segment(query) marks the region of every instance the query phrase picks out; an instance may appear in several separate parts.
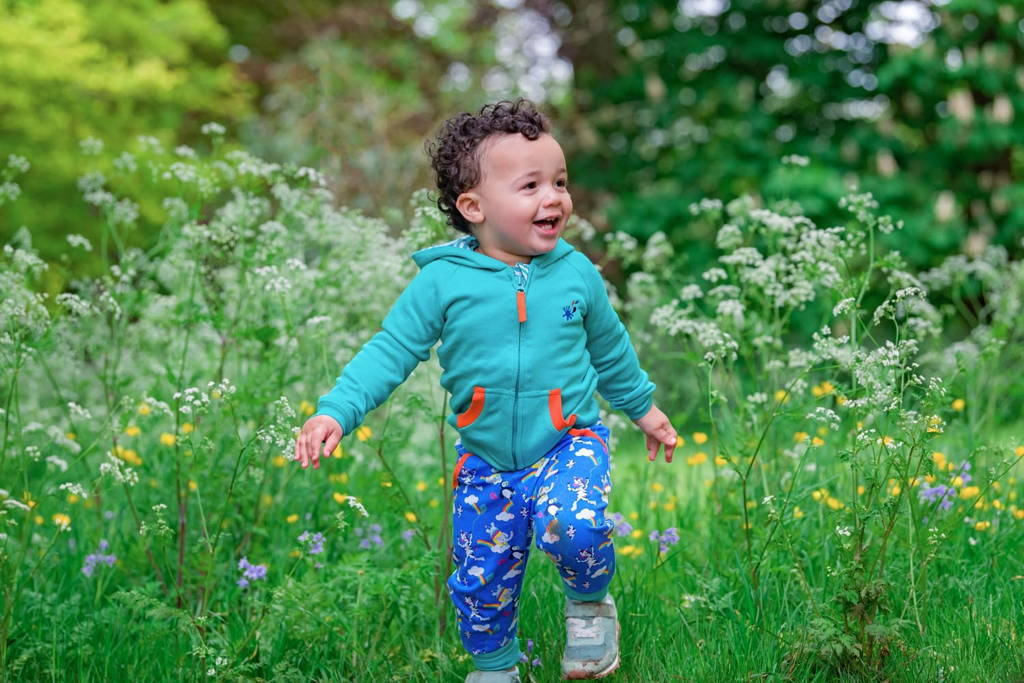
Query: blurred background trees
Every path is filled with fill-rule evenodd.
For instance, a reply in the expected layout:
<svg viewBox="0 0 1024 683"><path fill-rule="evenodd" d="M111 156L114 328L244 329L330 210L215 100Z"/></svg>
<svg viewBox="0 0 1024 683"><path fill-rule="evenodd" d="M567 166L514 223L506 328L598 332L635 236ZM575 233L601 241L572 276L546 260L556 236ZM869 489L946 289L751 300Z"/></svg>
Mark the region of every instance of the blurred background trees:
<svg viewBox="0 0 1024 683"><path fill-rule="evenodd" d="M23 200L0 207L0 228L6 241L19 226L27 224L44 256L57 259L67 233L98 235L100 218L76 187L77 158L84 153L116 155L139 135L151 135L173 146L199 144L201 124L213 120L227 126L227 142L273 160L317 167L325 173L338 202L399 225L408 219L408 197L432 182L423 144L445 117L499 98L530 96L551 115L569 160L576 211L604 230L623 230L641 238L664 230L680 254L677 266L692 273L710 258L713 244L706 224L692 219L688 207L705 196L729 199L748 191L768 202L792 200L823 226L843 221L835 201L853 185L873 194L906 228L887 236L912 264L923 267L959 250L974 253L993 242L1017 252L1024 229L1024 131L1015 114L1024 104L1024 9L1017 3L906 0L901 2L713 0L552 2L544 0L421 0L270 3L188 0L114 2L0 1L0 140L4 152L25 155L34 165L22 182ZM152 237L140 226L129 241L144 246ZM86 137L105 141L102 150L78 142Z"/></svg>

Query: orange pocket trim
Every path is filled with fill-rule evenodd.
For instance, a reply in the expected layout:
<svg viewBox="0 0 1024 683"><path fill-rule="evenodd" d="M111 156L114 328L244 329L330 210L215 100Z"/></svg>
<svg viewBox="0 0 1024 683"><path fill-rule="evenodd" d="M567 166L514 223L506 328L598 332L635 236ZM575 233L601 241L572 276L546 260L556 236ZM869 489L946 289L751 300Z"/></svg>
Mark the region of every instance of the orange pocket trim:
<svg viewBox="0 0 1024 683"><path fill-rule="evenodd" d="M560 431L575 424L578 415L573 414L567 419L563 417L562 399L560 389L554 389L549 392L549 397L548 401L551 420L553 425L556 430Z"/></svg>
<svg viewBox="0 0 1024 683"><path fill-rule="evenodd" d="M597 439L602 445L607 453L609 450L607 445L603 439L595 432L589 429L571 429L567 432L574 436L585 436Z"/></svg>
<svg viewBox="0 0 1024 683"><path fill-rule="evenodd" d="M457 462L453 471L452 484L453 491L458 485L458 476L460 473L466 460L472 453L466 452L461 457Z"/></svg>
<svg viewBox="0 0 1024 683"><path fill-rule="evenodd" d="M486 392L484 387L476 386L474 388L470 406L467 411L457 416L457 427L461 429L473 423L480 415L484 407L486 396Z"/></svg>
<svg viewBox="0 0 1024 683"><path fill-rule="evenodd" d="M517 291L518 322L522 323L527 320L526 302L524 291Z"/></svg>

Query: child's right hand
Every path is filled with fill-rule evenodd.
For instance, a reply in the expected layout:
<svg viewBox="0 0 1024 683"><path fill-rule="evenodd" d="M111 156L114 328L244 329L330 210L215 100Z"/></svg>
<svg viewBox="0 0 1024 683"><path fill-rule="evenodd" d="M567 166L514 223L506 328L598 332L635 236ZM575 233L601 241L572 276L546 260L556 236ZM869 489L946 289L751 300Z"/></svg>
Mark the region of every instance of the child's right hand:
<svg viewBox="0 0 1024 683"><path fill-rule="evenodd" d="M321 449L321 445L325 446L323 452L324 457L329 457L343 437L343 430L337 421L327 415L320 415L309 418L304 425L296 441L295 460L300 462L304 469L312 462L315 470L319 468Z"/></svg>

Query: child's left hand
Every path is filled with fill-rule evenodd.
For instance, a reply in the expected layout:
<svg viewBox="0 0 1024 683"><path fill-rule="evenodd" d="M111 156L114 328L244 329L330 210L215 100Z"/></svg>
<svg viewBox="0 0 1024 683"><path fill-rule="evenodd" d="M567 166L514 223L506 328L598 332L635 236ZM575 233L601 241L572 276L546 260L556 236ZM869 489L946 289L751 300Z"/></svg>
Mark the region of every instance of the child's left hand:
<svg viewBox="0 0 1024 683"><path fill-rule="evenodd" d="M666 462L671 462L674 449L677 442L677 434L666 415L653 404L645 416L633 421L646 435L646 445L649 452L649 461L655 461L660 447L664 445Z"/></svg>

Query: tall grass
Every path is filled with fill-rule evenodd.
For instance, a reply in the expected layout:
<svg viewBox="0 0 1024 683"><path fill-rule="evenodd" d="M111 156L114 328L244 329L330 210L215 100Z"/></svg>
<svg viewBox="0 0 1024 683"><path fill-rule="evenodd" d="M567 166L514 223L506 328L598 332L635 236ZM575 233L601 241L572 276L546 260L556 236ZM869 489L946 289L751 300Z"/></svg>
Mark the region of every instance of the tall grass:
<svg viewBox="0 0 1024 683"><path fill-rule="evenodd" d="M409 253L447 238L442 218L421 192L412 201L414 220L403 231L333 204L315 171L266 163L243 152L168 150L145 138L111 168L83 169L83 199L95 205L113 258L102 277L70 279L70 289L52 300L41 293L48 266L37 258L25 229L4 248L0 404L3 420L0 660L5 679L460 680L472 666L452 627L444 582L450 567L450 477L452 442L436 358L422 365L318 471L303 471L290 461L295 433L345 362L367 341L414 270ZM715 236L720 262L699 274L680 272L667 239L608 235L604 249L632 271L620 301L639 353L684 439L673 465L647 463L639 431L610 412L619 569L612 583L622 621L623 677L632 680L1015 680L1024 676L1019 650L1022 508L1018 507L1021 381L1007 369L1019 362L1024 268L997 247L912 274L886 241L899 227L866 194L848 196L849 225L819 228L794 205L708 199L693 207L693 224ZM533 553L522 598L520 634L531 650L520 670L531 680L557 680L564 635L557 573L542 554ZM29 172L26 160L11 158L0 201L17 201L17 174ZM568 239L594 247L599 236L578 219ZM127 246L141 229L158 234L148 251ZM94 248L83 237L71 235L68 252ZM142 188L143 197L118 196L124 187Z"/></svg>

